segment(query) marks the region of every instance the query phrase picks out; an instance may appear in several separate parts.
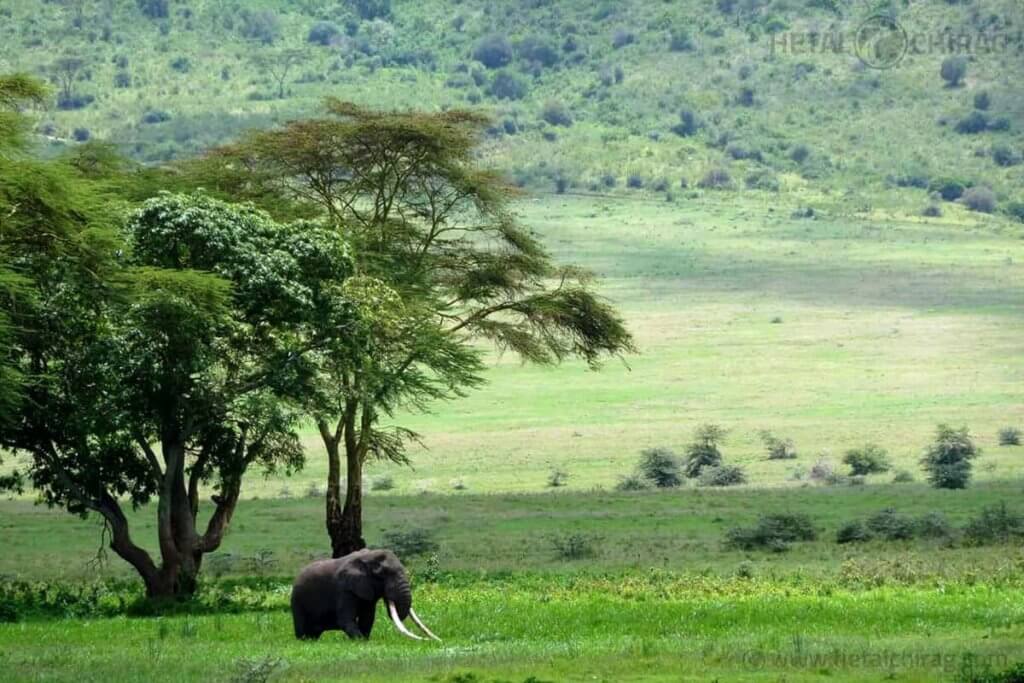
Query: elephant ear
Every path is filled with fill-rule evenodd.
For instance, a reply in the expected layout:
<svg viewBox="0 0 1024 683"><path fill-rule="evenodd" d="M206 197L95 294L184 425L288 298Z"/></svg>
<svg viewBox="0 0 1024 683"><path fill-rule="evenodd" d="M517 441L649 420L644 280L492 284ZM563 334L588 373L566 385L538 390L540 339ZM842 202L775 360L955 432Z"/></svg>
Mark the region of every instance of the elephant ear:
<svg viewBox="0 0 1024 683"><path fill-rule="evenodd" d="M343 589L347 590L363 600L369 601L374 600L377 596L374 590L369 569L363 561L358 559L353 559L344 564L338 571L336 576Z"/></svg>

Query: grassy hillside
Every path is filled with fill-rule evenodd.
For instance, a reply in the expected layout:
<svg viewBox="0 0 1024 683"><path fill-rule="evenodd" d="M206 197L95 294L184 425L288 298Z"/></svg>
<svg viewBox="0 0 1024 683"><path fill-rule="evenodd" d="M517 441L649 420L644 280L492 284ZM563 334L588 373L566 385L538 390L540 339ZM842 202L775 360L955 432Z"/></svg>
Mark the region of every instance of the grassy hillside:
<svg viewBox="0 0 1024 683"><path fill-rule="evenodd" d="M944 31L1011 39L1024 25L1021 5L1014 0L831 2L820 0L682 0L674 2L427 0L257 0L253 1L163 0L26 0L4 6L0 23L0 69L33 71L52 79L62 104L39 116L39 129L57 148L88 137L112 140L141 160L156 161L196 152L245 130L313 112L328 93L380 107L481 107L496 116L487 153L492 162L535 190L647 191L683 197L712 169L726 170L734 188L754 187L796 193L811 200L829 192L857 206L896 206L917 214L944 177L993 188L1002 209L1020 200L1024 123L1024 58L1017 42L995 51L973 50L962 86L949 88L938 73L947 51L932 43ZM864 18L880 12L890 13L922 47L889 70L866 69L853 53L853 37ZM792 35L844 35L843 51L785 49ZM992 130L967 135L955 131L977 106ZM890 195L879 191L896 184L910 188Z"/></svg>

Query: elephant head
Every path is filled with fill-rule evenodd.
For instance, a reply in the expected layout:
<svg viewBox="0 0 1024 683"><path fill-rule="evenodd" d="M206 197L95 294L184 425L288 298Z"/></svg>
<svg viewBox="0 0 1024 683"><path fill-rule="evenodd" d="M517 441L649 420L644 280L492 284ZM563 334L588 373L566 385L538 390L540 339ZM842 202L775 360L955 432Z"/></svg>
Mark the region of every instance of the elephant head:
<svg viewBox="0 0 1024 683"><path fill-rule="evenodd" d="M395 626L404 636L419 640L423 638L410 632L403 623L405 619L411 617L413 621L429 638L441 640L428 629L412 608L412 593L408 577L403 566L395 554L387 550L367 550L354 552L342 559L336 575L342 587L362 600L371 603L383 599L386 604L389 617Z"/></svg>

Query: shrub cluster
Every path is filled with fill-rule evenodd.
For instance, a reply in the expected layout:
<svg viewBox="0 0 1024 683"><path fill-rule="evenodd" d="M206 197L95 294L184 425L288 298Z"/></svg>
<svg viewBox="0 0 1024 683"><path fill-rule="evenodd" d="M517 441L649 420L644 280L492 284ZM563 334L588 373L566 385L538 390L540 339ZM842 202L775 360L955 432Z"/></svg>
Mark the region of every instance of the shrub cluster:
<svg viewBox="0 0 1024 683"><path fill-rule="evenodd" d="M434 533L431 529L421 528L410 528L408 529L399 529L388 531L383 534L383 544L401 558L410 558L425 555L436 552L440 547L434 537Z"/></svg>
<svg viewBox="0 0 1024 683"><path fill-rule="evenodd" d="M763 430L760 435L762 441L767 451L769 460L784 460L797 458L797 454L794 442L790 439L785 439L777 437L769 431Z"/></svg>
<svg viewBox="0 0 1024 683"><path fill-rule="evenodd" d="M851 475L860 476L886 472L890 470L890 465L887 453L884 449L874 444L867 444L861 447L847 451L842 462L850 467Z"/></svg>
<svg viewBox="0 0 1024 683"><path fill-rule="evenodd" d="M803 514L769 514L760 516L755 526L747 527L733 527L726 532L725 546L729 548L744 550L766 549L775 552L783 552L789 549L792 543L800 541L813 541L818 537L810 517Z"/></svg>

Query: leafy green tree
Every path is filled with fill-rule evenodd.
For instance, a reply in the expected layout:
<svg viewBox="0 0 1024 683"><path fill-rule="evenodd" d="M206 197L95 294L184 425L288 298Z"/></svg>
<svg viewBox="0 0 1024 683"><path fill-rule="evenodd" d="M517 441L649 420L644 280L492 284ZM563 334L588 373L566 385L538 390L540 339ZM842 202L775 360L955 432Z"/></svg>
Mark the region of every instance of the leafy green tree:
<svg viewBox="0 0 1024 683"><path fill-rule="evenodd" d="M874 444L866 444L859 448L848 450L843 457L843 463L849 465L851 476L863 476L871 474L888 472L891 467L886 450Z"/></svg>
<svg viewBox="0 0 1024 683"><path fill-rule="evenodd" d="M973 442L966 427L955 429L943 424L938 426L934 442L927 449L921 462L927 473L929 482L936 488L957 489L966 488L971 478L972 462L981 452Z"/></svg>
<svg viewBox="0 0 1024 683"><path fill-rule="evenodd" d="M475 146L489 120L465 110L439 113L378 113L331 99L327 116L260 133L219 151L192 169L196 181L232 196L252 198L287 215L317 215L327 220L352 244L357 274L346 285L345 295L356 307L358 323L343 340L323 350L317 381L308 393L307 409L316 421L329 460L326 505L327 527L335 557L363 547L362 524L363 466L369 457L405 463L405 446L417 435L400 428L384 428L380 422L398 409L424 409L436 400L458 398L482 382L481 340L535 363L548 364L579 356L595 367L603 358L632 350L632 340L615 310L592 292L590 275L576 268L557 266L534 236L516 221L507 204L512 192L497 175L476 167ZM346 486L343 502L341 487L343 457Z"/></svg>
<svg viewBox="0 0 1024 683"><path fill-rule="evenodd" d="M680 465L679 460L675 453L666 448L651 448L643 451L638 466L638 472L643 478L659 488L674 488L679 486L684 482L680 473Z"/></svg>
<svg viewBox="0 0 1024 683"><path fill-rule="evenodd" d="M303 453L293 427L298 415L285 400L304 384L311 367L306 358L319 346L333 340L318 336L331 329L340 336L352 309L339 294L351 267L346 246L336 232L304 223L282 226L257 209L233 206L201 195L160 195L133 212L120 235L106 229L77 197L63 194L51 210L74 221L65 232L85 245L75 254L65 254L66 247L23 249L17 262L33 281L32 305L18 312L12 353L26 373L26 405L13 426L0 433L0 446L30 459L28 477L45 502L77 514L98 513L107 525L112 549L138 571L150 596L188 595L194 591L203 556L219 547L238 503L243 477L250 467L291 470L301 465ZM121 501L138 507L155 499L159 561L133 540ZM200 526L200 491L207 485L215 490L206 526ZM25 231L47 244L50 216L43 216Z"/></svg>

